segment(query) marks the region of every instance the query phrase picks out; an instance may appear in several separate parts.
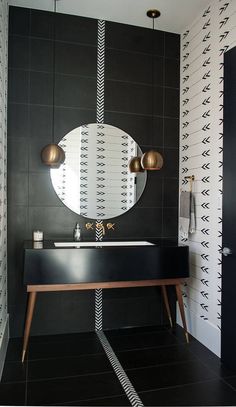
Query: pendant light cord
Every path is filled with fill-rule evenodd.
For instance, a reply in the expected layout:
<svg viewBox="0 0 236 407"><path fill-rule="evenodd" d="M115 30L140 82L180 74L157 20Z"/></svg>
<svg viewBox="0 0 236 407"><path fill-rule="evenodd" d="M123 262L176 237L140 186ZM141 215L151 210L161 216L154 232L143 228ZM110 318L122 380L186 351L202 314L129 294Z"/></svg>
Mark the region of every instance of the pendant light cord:
<svg viewBox="0 0 236 407"><path fill-rule="evenodd" d="M55 127L55 84L56 80L55 75L55 70L56 62L55 64L56 54L55 33L56 15L57 8L56 6L57 0L54 0L54 5L53 24L53 51L52 56L53 56L52 60L53 76L53 81L52 100L52 141L54 145Z"/></svg>
<svg viewBox="0 0 236 407"><path fill-rule="evenodd" d="M152 51L152 124L151 129L152 135L152 139L153 141L154 129L154 97L155 93L154 84L154 17L152 17Z"/></svg>

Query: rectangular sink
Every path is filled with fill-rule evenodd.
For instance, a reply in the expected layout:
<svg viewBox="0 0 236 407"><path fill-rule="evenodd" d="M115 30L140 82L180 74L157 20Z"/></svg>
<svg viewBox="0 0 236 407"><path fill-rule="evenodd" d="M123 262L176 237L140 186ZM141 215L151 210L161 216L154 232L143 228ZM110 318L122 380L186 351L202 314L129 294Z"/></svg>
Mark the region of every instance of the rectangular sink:
<svg viewBox="0 0 236 407"><path fill-rule="evenodd" d="M110 241L102 242L96 241L98 242L54 242L55 247L70 247L74 248L85 247L96 247L115 246L145 246L152 245L154 244L146 241Z"/></svg>

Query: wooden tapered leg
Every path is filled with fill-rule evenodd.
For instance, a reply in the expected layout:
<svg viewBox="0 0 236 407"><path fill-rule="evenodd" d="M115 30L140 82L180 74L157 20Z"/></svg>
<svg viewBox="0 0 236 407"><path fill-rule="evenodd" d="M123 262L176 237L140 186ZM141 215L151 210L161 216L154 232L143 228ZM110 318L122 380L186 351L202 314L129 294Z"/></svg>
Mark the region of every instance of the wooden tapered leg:
<svg viewBox="0 0 236 407"><path fill-rule="evenodd" d="M37 292L30 292L29 294L29 298L28 302L26 320L25 324L24 337L23 345L22 358L22 362L23 364L24 360L28 344L29 337L30 331L33 315L35 305L36 297Z"/></svg>
<svg viewBox="0 0 236 407"><path fill-rule="evenodd" d="M178 303L181 317L183 325L185 331L185 335L187 343L189 343L189 338L187 330L187 326L185 316L184 305L183 301L181 288L180 284L176 284L178 285L175 285L176 290L177 298Z"/></svg>
<svg viewBox="0 0 236 407"><path fill-rule="evenodd" d="M173 324L171 314L168 298L167 293L166 286L164 285L161 286L164 302L167 313L171 328L173 327Z"/></svg>

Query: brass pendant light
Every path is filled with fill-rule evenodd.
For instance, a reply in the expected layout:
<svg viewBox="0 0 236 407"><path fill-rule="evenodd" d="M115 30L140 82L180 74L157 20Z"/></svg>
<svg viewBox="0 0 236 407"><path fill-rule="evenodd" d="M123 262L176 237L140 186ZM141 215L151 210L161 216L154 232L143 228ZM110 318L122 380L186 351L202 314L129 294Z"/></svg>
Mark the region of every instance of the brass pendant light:
<svg viewBox="0 0 236 407"><path fill-rule="evenodd" d="M133 157L129 162L129 171L132 173L136 173L143 172L144 170L141 164L141 157L136 156L138 157Z"/></svg>
<svg viewBox="0 0 236 407"><path fill-rule="evenodd" d="M64 162L65 158L65 153L64 151L59 145L55 144L48 144L42 149L41 154L41 159L44 164L49 166L52 168L59 168L62 163Z"/></svg>
<svg viewBox="0 0 236 407"><path fill-rule="evenodd" d="M158 152L153 150L150 150L142 155L141 160L141 165L144 170L159 170L162 168L163 164L163 159L162 155Z"/></svg>
<svg viewBox="0 0 236 407"><path fill-rule="evenodd" d="M144 170L159 170L162 168L163 164L163 159L162 155L158 152L153 150L150 150L142 155L141 160L141 165ZM159 11L155 9L152 9L147 11L147 16L153 20L152 50L152 131L154 134L154 19L159 17L161 15L160 11Z"/></svg>
<svg viewBox="0 0 236 407"><path fill-rule="evenodd" d="M54 134L55 128L54 130L55 114L55 22L56 6L56 2L59 0L54 0L54 10L53 33L53 88L52 103L53 107L52 120L52 143L47 145L42 149L41 154L41 159L43 163L44 164L52 168L59 168L62 163L64 162L65 158L65 153L61 147L58 144L54 143Z"/></svg>

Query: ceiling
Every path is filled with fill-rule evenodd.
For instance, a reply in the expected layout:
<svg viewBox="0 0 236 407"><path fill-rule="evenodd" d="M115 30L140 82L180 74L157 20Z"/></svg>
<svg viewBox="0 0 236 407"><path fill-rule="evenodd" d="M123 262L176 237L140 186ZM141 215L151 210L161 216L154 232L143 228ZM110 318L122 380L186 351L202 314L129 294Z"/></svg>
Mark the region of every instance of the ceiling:
<svg viewBox="0 0 236 407"><path fill-rule="evenodd" d="M192 23L195 19L209 4L211 0L57 0L57 12L107 20L122 23L151 28L153 24L146 15L146 11L151 8L156 8L161 11L161 16L155 23L155 29L177 33L183 33L188 25ZM19 6L52 11L54 8L54 0L9 0L9 4Z"/></svg>

